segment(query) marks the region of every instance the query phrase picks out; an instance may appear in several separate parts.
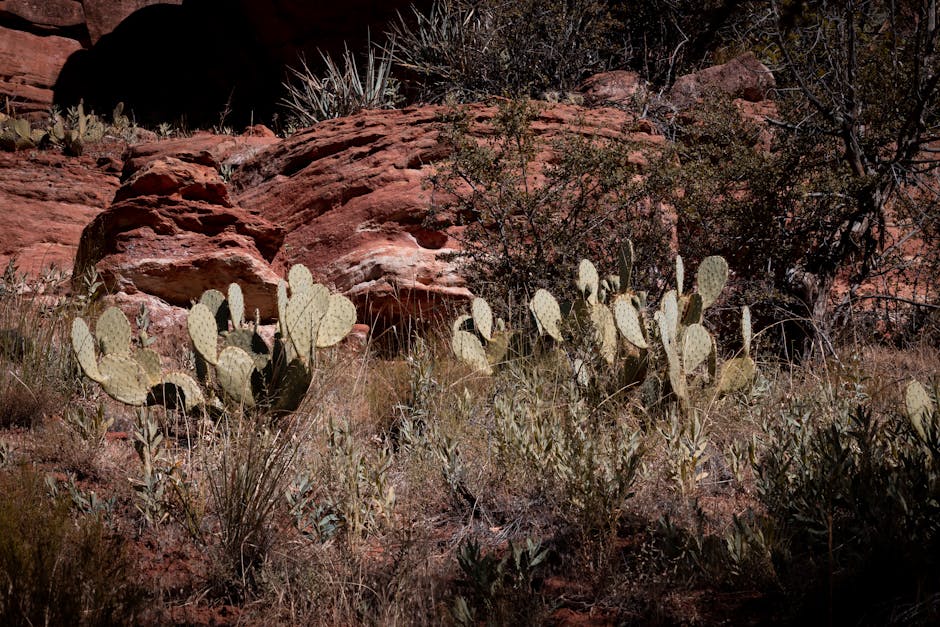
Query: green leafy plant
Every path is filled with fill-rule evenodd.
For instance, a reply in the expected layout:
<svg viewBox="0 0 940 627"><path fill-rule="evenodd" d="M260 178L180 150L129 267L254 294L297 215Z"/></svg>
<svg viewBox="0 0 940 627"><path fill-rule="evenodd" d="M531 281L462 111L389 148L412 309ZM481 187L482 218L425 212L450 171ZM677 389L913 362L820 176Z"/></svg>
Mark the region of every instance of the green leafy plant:
<svg viewBox="0 0 940 627"><path fill-rule="evenodd" d="M770 440L756 467L758 490L774 540L769 546L777 576L805 614L814 614L823 609L831 615L847 618L866 611L868 619L883 622L892 608L907 606L927 613L916 620L926 620L931 613L929 598L940 590L937 578L937 557L940 553L940 458L926 446L917 421L897 413L877 417L870 407L848 398L817 399L789 408L769 430Z"/></svg>
<svg viewBox="0 0 940 627"><path fill-rule="evenodd" d="M458 548L456 559L462 575L461 587L467 591L457 597L451 609L451 616L458 625L477 625L481 620L488 624L504 624L509 620L522 618L531 619L532 615L525 615L535 607L533 598L536 594L533 588L536 576L549 554L548 550L542 547L541 542L527 538L525 544L514 544L510 541L508 550L502 558L483 552L479 543L471 539L461 544Z"/></svg>

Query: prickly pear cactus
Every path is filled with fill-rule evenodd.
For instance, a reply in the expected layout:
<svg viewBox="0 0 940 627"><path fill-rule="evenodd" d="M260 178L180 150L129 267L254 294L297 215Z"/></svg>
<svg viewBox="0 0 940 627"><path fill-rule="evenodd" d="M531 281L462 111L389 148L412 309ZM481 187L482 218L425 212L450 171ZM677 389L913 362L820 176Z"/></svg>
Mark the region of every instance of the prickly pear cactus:
<svg viewBox="0 0 940 627"><path fill-rule="evenodd" d="M472 318L475 329L482 335L484 340L488 342L493 341L493 318L492 309L485 299L481 298L474 298L471 304Z"/></svg>
<svg viewBox="0 0 940 627"><path fill-rule="evenodd" d="M117 308L108 308L96 322L96 337L92 335L87 323L78 317L72 322L71 337L73 350L84 373L114 399L132 406L162 403L166 397L166 385L170 384L182 391L180 395L185 397L184 405L187 411L192 410L204 403L204 397L194 380L182 373L162 374L160 356L149 348L134 350L131 341L133 334L127 317ZM98 347L103 351L99 362L97 353ZM146 334L142 333L140 338L145 338Z"/></svg>
<svg viewBox="0 0 940 627"><path fill-rule="evenodd" d="M913 380L906 385L904 393L905 412L919 438L924 442L928 442L928 432L936 415L936 407L925 387L919 381Z"/></svg>
<svg viewBox="0 0 940 627"><path fill-rule="evenodd" d="M109 307L99 318L96 325L96 336L101 351L106 355L128 356L131 351L132 330L128 320L121 310L115 307Z"/></svg>
<svg viewBox="0 0 940 627"><path fill-rule="evenodd" d="M197 352L206 362L212 365L216 365L218 360L218 328L216 319L209 307L203 303L198 303L191 308L187 321L187 325L190 337Z"/></svg>
<svg viewBox="0 0 940 627"><path fill-rule="evenodd" d="M548 335L557 342L561 343L563 340L560 325L562 318L560 306L557 301L547 290L539 289L534 295L529 304L529 308L536 322L539 333L543 335Z"/></svg>

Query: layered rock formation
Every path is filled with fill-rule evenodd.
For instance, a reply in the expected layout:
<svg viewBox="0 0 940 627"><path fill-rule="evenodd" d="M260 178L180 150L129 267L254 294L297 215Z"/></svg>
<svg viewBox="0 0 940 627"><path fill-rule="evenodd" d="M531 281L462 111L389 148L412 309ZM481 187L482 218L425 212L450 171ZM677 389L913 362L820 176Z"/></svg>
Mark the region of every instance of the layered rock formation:
<svg viewBox="0 0 940 627"><path fill-rule="evenodd" d="M189 140L139 147L128 152L125 171L128 177L115 195L113 205L93 219L83 231L75 260L75 278L94 266L110 293L150 296L170 305L185 307L209 288L223 288L233 281L242 284L249 312L259 308L262 316L271 318L275 314L274 297L279 276L272 264L283 243L284 232L281 227L236 206L229 197L227 188L219 173L220 163L215 158L236 158L274 140L267 138L235 138L204 135Z"/></svg>
<svg viewBox="0 0 940 627"><path fill-rule="evenodd" d="M443 258L460 247L453 229L426 223L432 201L428 178L449 152L439 139L445 107L422 107L397 111L367 112L348 118L321 123L274 146L246 162L234 175L237 203L286 228L285 245L276 257L284 265L303 262L320 278L353 298L366 318L392 321L401 317L428 316L441 304L470 296L457 268ZM643 148L656 150L663 138L646 132L631 132L636 121L633 115L615 109L588 110L574 106L556 105L543 110L533 125L536 134L548 142L566 133L623 138L638 144L637 161ZM471 134L482 140L493 131L489 123L496 112L495 107L470 106ZM536 169L545 164L551 155L541 154Z"/></svg>

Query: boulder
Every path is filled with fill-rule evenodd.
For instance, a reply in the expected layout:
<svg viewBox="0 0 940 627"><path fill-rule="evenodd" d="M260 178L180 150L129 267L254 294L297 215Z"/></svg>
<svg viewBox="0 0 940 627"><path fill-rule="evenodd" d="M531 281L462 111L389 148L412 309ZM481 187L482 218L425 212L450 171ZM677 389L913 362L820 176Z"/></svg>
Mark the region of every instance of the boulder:
<svg viewBox="0 0 940 627"><path fill-rule="evenodd" d="M82 47L76 40L58 36L42 36L23 31L0 27L0 97L8 97L19 114L44 111L50 107L53 101L53 88L61 71L69 57Z"/></svg>
<svg viewBox="0 0 940 627"><path fill-rule="evenodd" d="M585 106L630 106L646 94L646 85L636 72L619 70L596 74L589 78L580 86L578 91L583 95Z"/></svg>
<svg viewBox="0 0 940 627"><path fill-rule="evenodd" d="M195 163L188 163L171 157L148 162L143 168L131 175L113 198L117 202L140 196L177 196L184 200L204 201L210 204L232 207L227 188L216 169Z"/></svg>
<svg viewBox="0 0 940 627"><path fill-rule="evenodd" d="M284 230L231 204L217 171L207 166L166 158L150 163L129 178L116 195L117 202L100 214L83 230L75 261L73 281L90 267L95 267L108 292L128 295L145 294L177 307L186 307L209 288L223 289L231 282L238 282L244 291L248 312L258 308L263 318L271 318L276 314L275 295L279 276L270 266L283 242Z"/></svg>
<svg viewBox="0 0 940 627"><path fill-rule="evenodd" d="M719 92L732 98L752 102L759 102L767 98L770 91L776 87L775 80L770 70L755 57L753 53L748 52L724 64L706 68L697 72L679 77L668 92L667 99L680 109L687 108L709 92Z"/></svg>
<svg viewBox="0 0 940 627"><path fill-rule="evenodd" d="M184 162L199 164L215 168L225 165L237 166L270 145L281 141L265 126L258 125L250 128L241 136L218 135L206 132L199 132L190 137L143 143L129 147L124 156L124 178L130 177L151 162L172 157Z"/></svg>

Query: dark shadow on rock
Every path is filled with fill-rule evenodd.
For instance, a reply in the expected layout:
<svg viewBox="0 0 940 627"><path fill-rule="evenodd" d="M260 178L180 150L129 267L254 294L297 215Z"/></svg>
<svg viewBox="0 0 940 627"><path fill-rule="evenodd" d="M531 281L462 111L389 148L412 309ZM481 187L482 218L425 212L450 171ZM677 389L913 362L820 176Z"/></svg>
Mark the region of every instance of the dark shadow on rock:
<svg viewBox="0 0 940 627"><path fill-rule="evenodd" d="M219 125L224 110L230 113L223 123L237 129L254 121L269 122L278 108L286 65L293 65L303 53L314 68L320 60L319 49L338 55L346 41L352 51L364 51L369 32L381 34L399 10L405 12L410 0L347 0L341 4L295 0L274 3L269 0L187 0L181 5L152 5L136 11L90 49L77 52L66 63L55 86L54 102L61 107L71 106L83 98L87 109L108 114L119 101L143 124L183 121L191 128Z"/></svg>
<svg viewBox="0 0 940 627"><path fill-rule="evenodd" d="M259 44L251 38L252 30L239 11L216 8L224 3L192 1L181 5L152 5L138 10L90 49L77 52L70 57L60 74L54 89L54 102L61 106L70 106L83 98L88 108L109 113L117 102L125 102L125 109L133 112L137 121L149 124L182 120L191 128L218 125L223 110L230 109L232 113L225 123L231 125L247 125L253 109L260 120L271 113L261 108L278 82L277 68L272 68Z"/></svg>

